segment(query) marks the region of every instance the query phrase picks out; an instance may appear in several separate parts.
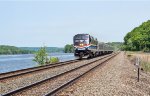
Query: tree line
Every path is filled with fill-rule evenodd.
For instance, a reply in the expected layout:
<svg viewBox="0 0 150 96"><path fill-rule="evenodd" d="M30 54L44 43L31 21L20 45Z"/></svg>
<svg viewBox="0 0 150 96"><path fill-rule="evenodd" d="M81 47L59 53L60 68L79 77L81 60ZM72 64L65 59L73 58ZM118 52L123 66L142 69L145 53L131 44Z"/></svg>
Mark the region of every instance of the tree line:
<svg viewBox="0 0 150 96"><path fill-rule="evenodd" d="M121 50L123 45L123 42L107 42L109 43L105 43L113 47L113 49L117 51L117 50Z"/></svg>
<svg viewBox="0 0 150 96"><path fill-rule="evenodd" d="M57 47L45 47L47 52L50 53L54 53L55 52L60 53L58 52L63 52L63 49L65 48ZM36 52L42 48L40 47L19 47L20 49L27 50L35 51Z"/></svg>
<svg viewBox="0 0 150 96"><path fill-rule="evenodd" d="M19 48L14 46L2 45L0 45L0 54L28 54L33 53L33 51L25 50Z"/></svg>
<svg viewBox="0 0 150 96"><path fill-rule="evenodd" d="M150 20L147 20L149 21L143 23L138 27L134 28L131 32L127 33L125 37L124 38L124 44L122 48L123 50L134 51L150 51Z"/></svg>

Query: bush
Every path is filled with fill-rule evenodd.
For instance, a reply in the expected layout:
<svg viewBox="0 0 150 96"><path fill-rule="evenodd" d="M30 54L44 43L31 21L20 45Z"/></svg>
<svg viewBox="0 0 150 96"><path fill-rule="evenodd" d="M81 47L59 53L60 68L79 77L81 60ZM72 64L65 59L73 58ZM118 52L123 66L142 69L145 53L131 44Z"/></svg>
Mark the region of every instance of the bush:
<svg viewBox="0 0 150 96"><path fill-rule="evenodd" d="M54 57L48 58L48 55L46 51L46 47L41 47L35 54L35 56L33 60L34 61L38 63L39 65L39 66L47 64L55 63L59 62L59 59L56 57Z"/></svg>
<svg viewBox="0 0 150 96"><path fill-rule="evenodd" d="M55 63L59 62L59 61L58 57L51 57L49 61L51 63Z"/></svg>

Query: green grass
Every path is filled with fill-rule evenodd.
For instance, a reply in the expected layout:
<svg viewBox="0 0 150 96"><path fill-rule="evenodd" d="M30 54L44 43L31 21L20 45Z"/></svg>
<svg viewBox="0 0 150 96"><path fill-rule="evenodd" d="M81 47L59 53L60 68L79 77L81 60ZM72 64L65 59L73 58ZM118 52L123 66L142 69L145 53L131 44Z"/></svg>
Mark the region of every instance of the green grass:
<svg viewBox="0 0 150 96"><path fill-rule="evenodd" d="M143 71L148 72L150 72L150 60L147 59L150 58L150 56L142 53L143 52L138 51L140 52L127 51L126 54L130 61L135 63L135 60L137 56L140 57L141 63L140 65L143 70Z"/></svg>
<svg viewBox="0 0 150 96"><path fill-rule="evenodd" d="M142 61L141 63L141 67L142 67L144 71L149 72L150 72L150 62L146 62Z"/></svg>

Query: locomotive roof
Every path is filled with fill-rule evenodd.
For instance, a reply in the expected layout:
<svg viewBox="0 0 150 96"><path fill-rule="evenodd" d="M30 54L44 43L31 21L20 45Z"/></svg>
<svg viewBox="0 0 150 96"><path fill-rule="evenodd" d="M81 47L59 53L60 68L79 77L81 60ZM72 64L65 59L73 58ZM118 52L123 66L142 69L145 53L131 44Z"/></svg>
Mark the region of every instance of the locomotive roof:
<svg viewBox="0 0 150 96"><path fill-rule="evenodd" d="M88 34L75 34L78 35L90 35Z"/></svg>

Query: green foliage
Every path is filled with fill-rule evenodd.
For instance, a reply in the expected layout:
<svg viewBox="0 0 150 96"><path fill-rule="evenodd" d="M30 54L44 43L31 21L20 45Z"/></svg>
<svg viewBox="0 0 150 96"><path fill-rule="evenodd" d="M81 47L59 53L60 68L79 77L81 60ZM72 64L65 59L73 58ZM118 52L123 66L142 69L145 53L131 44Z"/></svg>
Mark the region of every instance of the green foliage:
<svg viewBox="0 0 150 96"><path fill-rule="evenodd" d="M105 43L111 46L116 50L122 50L123 44L122 42L107 42L109 43Z"/></svg>
<svg viewBox="0 0 150 96"><path fill-rule="evenodd" d="M93 38L92 36L91 43L92 44L97 45L98 43L98 42L97 38Z"/></svg>
<svg viewBox="0 0 150 96"><path fill-rule="evenodd" d="M35 54L35 56L33 60L34 61L38 63L40 65L44 65L46 63L47 59L47 56L49 55L47 55L45 47L41 47Z"/></svg>
<svg viewBox="0 0 150 96"><path fill-rule="evenodd" d="M52 47L46 47L46 51L49 53L59 52L63 52L63 49L65 48ZM35 51L37 51L41 48L39 47L20 47L21 49Z"/></svg>
<svg viewBox="0 0 150 96"><path fill-rule="evenodd" d="M14 46L2 45L0 45L0 54L29 54L34 52L35 51L24 50Z"/></svg>
<svg viewBox="0 0 150 96"><path fill-rule="evenodd" d="M51 57L49 61L51 63L55 63L59 62L59 61L58 57Z"/></svg>
<svg viewBox="0 0 150 96"><path fill-rule="evenodd" d="M149 21L143 23L143 24L138 27L134 28L131 32L127 33L127 34L124 38L124 47L123 45L124 50L135 51L143 51L141 50L145 51L149 51L150 49L150 20L147 20Z"/></svg>
<svg viewBox="0 0 150 96"><path fill-rule="evenodd" d="M48 64L55 63L59 62L59 59L56 57L50 57L50 60L48 57L47 50L46 52L46 47L41 47L35 54L35 56L33 60L33 61L37 62L40 66L43 65Z"/></svg>
<svg viewBox="0 0 150 96"><path fill-rule="evenodd" d="M74 47L71 43L71 45L67 44L66 46L65 44L64 51L66 53L73 53L74 49Z"/></svg>

